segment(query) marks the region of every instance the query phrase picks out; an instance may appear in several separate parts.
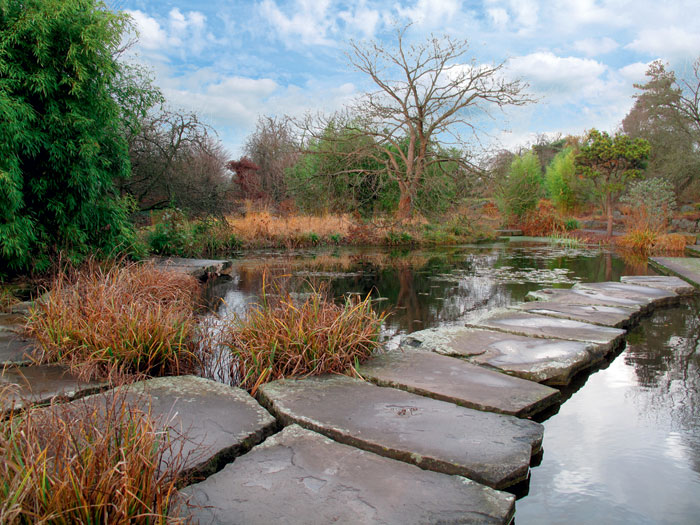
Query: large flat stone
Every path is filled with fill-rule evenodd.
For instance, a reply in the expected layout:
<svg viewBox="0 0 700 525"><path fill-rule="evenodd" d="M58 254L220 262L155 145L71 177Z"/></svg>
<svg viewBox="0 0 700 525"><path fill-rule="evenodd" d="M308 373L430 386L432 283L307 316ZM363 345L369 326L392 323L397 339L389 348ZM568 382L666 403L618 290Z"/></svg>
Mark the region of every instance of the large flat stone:
<svg viewBox="0 0 700 525"><path fill-rule="evenodd" d="M294 380L282 380L263 385L259 391L259 400L285 424L296 423L306 428L320 432L337 441L385 456L415 464L423 468L449 474L462 475L495 488L504 488L526 479L531 456L541 448L543 427L531 421L504 415L478 411L391 388L382 388L363 381L343 376L334 376Z"/></svg>
<svg viewBox="0 0 700 525"><path fill-rule="evenodd" d="M686 251L691 255L696 257L700 256L700 245L695 244L697 245L686 246Z"/></svg>
<svg viewBox="0 0 700 525"><path fill-rule="evenodd" d="M547 408L556 402L560 395L558 390L471 364L462 360L431 352L406 349L386 353L375 357L360 367L359 371L364 378L380 386L391 387L449 402L470 408L522 417L528 417Z"/></svg>
<svg viewBox="0 0 700 525"><path fill-rule="evenodd" d="M187 437L182 453L188 456L183 471L206 475L217 471L236 457L247 451L273 432L276 426L275 419L245 391L213 381L193 376L178 376L152 379L131 384L127 388L129 402L145 408L149 408L152 415L157 418L175 435L182 435ZM72 403L104 401L110 392L86 397Z"/></svg>
<svg viewBox="0 0 700 525"><path fill-rule="evenodd" d="M643 286L648 286L673 292L679 295L689 295L694 294L697 290L690 284L676 276L623 276L619 279L622 283Z"/></svg>
<svg viewBox="0 0 700 525"><path fill-rule="evenodd" d="M552 338L591 343L594 347L593 352L601 356L605 355L614 349L621 343L626 332L621 329L595 325L588 323L566 319L556 318L524 312L510 311L495 313L470 326L477 328L486 328L529 337Z"/></svg>
<svg viewBox="0 0 700 525"><path fill-rule="evenodd" d="M474 363L495 368L514 376L533 381L554 385L567 385L575 374L593 364L593 356L598 356L593 346L587 343L561 340L526 337L497 331L460 327L445 327L414 332L403 339L402 346L409 346L450 356L463 357Z"/></svg>
<svg viewBox="0 0 700 525"><path fill-rule="evenodd" d="M189 511L194 521L201 524L320 524L336 523L391 524L460 523L471 524L506 524L510 522L514 509L514 497L461 477L423 470L418 467L335 442L317 433L291 425L203 482L185 488L182 492L192 506Z"/></svg>
<svg viewBox="0 0 700 525"><path fill-rule="evenodd" d="M700 258L694 257L650 257L649 261L652 266L665 274L671 274L679 277L690 283L696 287L700 287Z"/></svg>
<svg viewBox="0 0 700 525"><path fill-rule="evenodd" d="M649 311L651 307L651 301L626 298L618 295L612 295L588 289L562 288L547 288L529 292L526 297L527 300L545 301L549 301L567 304L616 306L620 306L633 309L638 310L642 313Z"/></svg>
<svg viewBox="0 0 700 525"><path fill-rule="evenodd" d="M201 280L205 280L210 276L230 275L232 268L232 263L228 260L202 259L197 259L172 257L170 258L155 258L156 264L160 267L170 270L178 271L192 275Z"/></svg>
<svg viewBox="0 0 700 525"><path fill-rule="evenodd" d="M0 330L0 366L15 365L26 365L31 363L30 355L34 349L34 343L30 340L15 332L10 330Z"/></svg>
<svg viewBox="0 0 700 525"><path fill-rule="evenodd" d="M674 292L662 289L619 282L598 282L594 283L578 283L572 288L575 290L587 290L619 297L622 297L637 301L641 304L647 304L650 306L661 306L677 304L679 301L679 295Z"/></svg>
<svg viewBox="0 0 700 525"><path fill-rule="evenodd" d="M82 381L69 372L66 367L58 365L35 365L18 367L6 367L0 371L0 387L4 394L0 399L0 412L15 409L21 409L34 404L46 404L57 398L64 400L70 400L93 393L108 387L108 383L104 381Z"/></svg>
<svg viewBox="0 0 700 525"><path fill-rule="evenodd" d="M579 321L604 326L625 328L635 323L639 316L639 309L620 306L566 304L558 301L535 301L513 305L512 308L536 314Z"/></svg>

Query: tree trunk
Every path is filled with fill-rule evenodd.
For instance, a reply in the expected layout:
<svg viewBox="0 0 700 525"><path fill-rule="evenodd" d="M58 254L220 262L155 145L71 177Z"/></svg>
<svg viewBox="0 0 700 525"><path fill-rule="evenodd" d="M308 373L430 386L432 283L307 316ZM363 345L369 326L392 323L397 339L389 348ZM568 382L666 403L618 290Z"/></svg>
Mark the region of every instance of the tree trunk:
<svg viewBox="0 0 700 525"><path fill-rule="evenodd" d="M399 220L403 220L411 218L412 214L412 194L409 187L406 183L399 182L400 193L400 197L397 212L397 217Z"/></svg>
<svg viewBox="0 0 700 525"><path fill-rule="evenodd" d="M607 235L608 239L612 239L613 223L613 210L612 195L608 194L606 198L607 218Z"/></svg>

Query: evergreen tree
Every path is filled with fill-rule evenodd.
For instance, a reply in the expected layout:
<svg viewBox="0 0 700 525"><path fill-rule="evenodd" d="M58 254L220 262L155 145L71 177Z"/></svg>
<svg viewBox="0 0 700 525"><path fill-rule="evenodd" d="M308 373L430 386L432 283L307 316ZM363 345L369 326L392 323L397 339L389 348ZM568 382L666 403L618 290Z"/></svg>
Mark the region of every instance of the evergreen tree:
<svg viewBox="0 0 700 525"><path fill-rule="evenodd" d="M127 219L127 205L114 192L113 178L129 174L128 152L121 109L117 101L117 85L120 79L120 67L115 57L129 17L108 10L103 3L92 0L0 0L0 203L0 271L22 271L47 268L52 257L60 253L74 263L93 252L113 253L126 247L131 242L132 232Z"/></svg>

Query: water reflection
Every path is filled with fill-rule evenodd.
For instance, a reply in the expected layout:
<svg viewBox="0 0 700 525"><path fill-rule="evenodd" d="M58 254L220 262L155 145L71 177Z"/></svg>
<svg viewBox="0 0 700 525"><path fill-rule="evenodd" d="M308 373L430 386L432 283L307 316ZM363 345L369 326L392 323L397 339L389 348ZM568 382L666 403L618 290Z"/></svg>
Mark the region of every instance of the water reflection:
<svg viewBox="0 0 700 525"><path fill-rule="evenodd" d="M700 383L698 346L700 341L700 300L694 299L681 306L657 311L629 333L627 349L606 368L588 376L585 386L564 403L557 414L545 422L544 455L542 464L532 471L529 496L516 503L516 523L696 523L700 507Z"/></svg>

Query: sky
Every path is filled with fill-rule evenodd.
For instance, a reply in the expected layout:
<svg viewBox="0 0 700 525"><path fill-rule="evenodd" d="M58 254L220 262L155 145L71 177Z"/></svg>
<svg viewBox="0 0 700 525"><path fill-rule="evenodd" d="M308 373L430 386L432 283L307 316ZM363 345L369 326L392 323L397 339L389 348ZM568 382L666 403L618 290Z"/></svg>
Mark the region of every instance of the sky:
<svg viewBox="0 0 700 525"><path fill-rule="evenodd" d="M432 36L446 35L469 43L468 57L487 64L504 63L509 77L523 79L537 103L510 109L479 126L484 144L511 149L533 143L540 134L581 134L594 127L614 133L634 102L634 83L644 82L648 63L660 58L680 75L689 73L693 60L700 55L700 0L539 0L412 0L408 1L258 0L213 0L196 2L181 0L107 0L108 7L130 13L140 36L129 57L150 69L172 108L196 112L217 131L220 139L233 158L243 154L243 146L260 116L300 116L308 112L333 112L373 87L369 80L350 66L346 54L350 41L375 40L390 48L395 42L395 29L410 24L405 37L408 42L421 42Z"/></svg>

